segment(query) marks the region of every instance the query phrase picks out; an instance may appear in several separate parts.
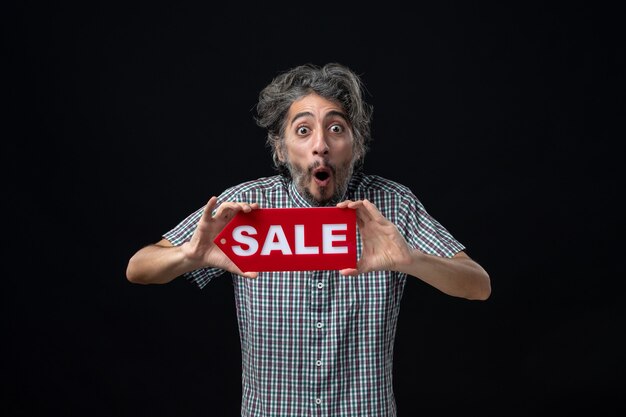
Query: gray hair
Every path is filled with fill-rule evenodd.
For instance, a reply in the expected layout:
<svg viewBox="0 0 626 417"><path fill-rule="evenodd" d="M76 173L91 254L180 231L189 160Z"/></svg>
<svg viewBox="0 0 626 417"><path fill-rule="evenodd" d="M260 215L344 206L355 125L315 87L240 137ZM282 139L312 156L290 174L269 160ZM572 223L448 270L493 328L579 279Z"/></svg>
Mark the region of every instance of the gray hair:
<svg viewBox="0 0 626 417"><path fill-rule="evenodd" d="M340 104L346 113L353 132L354 141L353 146L355 167L361 167L371 139L370 125L373 107L362 99L363 85L358 75L348 68L338 63L329 63L321 67L311 64L300 65L284 72L277 76L259 93L259 100L256 106L257 115L255 119L258 126L267 129L267 139L266 144L271 148L274 165L281 174L287 174L287 165L278 159L278 150L284 148L284 137L286 125L286 117L291 104L302 97L314 92L322 97Z"/></svg>

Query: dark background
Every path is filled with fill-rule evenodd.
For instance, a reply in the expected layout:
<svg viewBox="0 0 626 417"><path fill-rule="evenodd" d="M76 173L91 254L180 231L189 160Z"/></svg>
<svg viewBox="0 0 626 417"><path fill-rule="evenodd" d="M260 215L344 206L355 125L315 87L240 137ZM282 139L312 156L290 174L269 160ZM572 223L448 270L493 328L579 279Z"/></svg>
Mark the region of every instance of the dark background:
<svg viewBox="0 0 626 417"><path fill-rule="evenodd" d="M557 5L464 2L407 6L317 3L281 5L128 3L118 6L104 2L48 5L24 2L3 12L4 99L2 152L4 224L2 291L2 414L6 416L163 416L238 415L240 399L240 353L231 282L225 274L201 291L181 279L164 286L132 285L124 278L128 258L226 187L243 180L274 174L262 131L251 118L258 92L280 71L302 63L342 62L361 74L374 108L372 148L366 159L366 170L409 185L434 217L444 224L491 275L493 294L485 303L451 298L413 278L408 281L397 331L394 384L400 415L532 416L579 412L597 416L624 413L623 231L624 89L625 62L623 13L595 2Z"/></svg>

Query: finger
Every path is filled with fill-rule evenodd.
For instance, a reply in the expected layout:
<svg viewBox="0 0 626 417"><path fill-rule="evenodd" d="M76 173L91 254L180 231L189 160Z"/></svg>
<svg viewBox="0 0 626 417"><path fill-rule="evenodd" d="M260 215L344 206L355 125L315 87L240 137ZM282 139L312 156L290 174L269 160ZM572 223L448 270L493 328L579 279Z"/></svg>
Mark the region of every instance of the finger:
<svg viewBox="0 0 626 417"><path fill-rule="evenodd" d="M258 203L239 203L241 206L242 211L246 213L251 212L251 211L259 208L259 207Z"/></svg>
<svg viewBox="0 0 626 417"><path fill-rule="evenodd" d="M223 202L220 206L216 215L232 215L240 211L246 212L246 213L259 208L259 203L235 202Z"/></svg>
<svg viewBox="0 0 626 417"><path fill-rule="evenodd" d="M337 204L338 207L343 208L357 209L363 205L363 201L361 200L354 200L356 201L350 200L346 200Z"/></svg>
<svg viewBox="0 0 626 417"><path fill-rule="evenodd" d="M347 208L355 210L357 215L357 225L362 226L365 222L370 220L370 216L366 213L368 212L363 210L363 201L361 200L354 201L350 200L346 200L337 204L338 207L343 208Z"/></svg>
<svg viewBox="0 0 626 417"><path fill-rule="evenodd" d="M212 214L217 202L217 198L216 196L212 196L207 203L203 212L202 216L202 220L207 220L211 218Z"/></svg>
<svg viewBox="0 0 626 417"><path fill-rule="evenodd" d="M245 211L244 206L245 203L229 202L223 202L218 208L215 217L225 220L228 220L235 216L237 212L241 211Z"/></svg>
<svg viewBox="0 0 626 417"><path fill-rule="evenodd" d="M365 199L364 201L363 199L363 206L365 210L370 218L371 219L377 221L386 220L386 218L382 215L378 209L375 204L371 203L369 200Z"/></svg>
<svg viewBox="0 0 626 417"><path fill-rule="evenodd" d="M356 207L355 207L358 220L364 223L368 222L372 220L372 217L369 210L365 206L363 201L360 201Z"/></svg>
<svg viewBox="0 0 626 417"><path fill-rule="evenodd" d="M258 276L258 272L245 272L247 273L240 272L242 273L237 273L240 275L250 279L256 279Z"/></svg>
<svg viewBox="0 0 626 417"><path fill-rule="evenodd" d="M345 268L347 269L343 269L339 270L339 273L344 276L355 276L359 274L358 270L353 268Z"/></svg>
<svg viewBox="0 0 626 417"><path fill-rule="evenodd" d="M254 271L249 271L243 272L240 268L233 264L234 269L235 270L231 271L238 275L244 276L244 277L253 279L258 277L258 272Z"/></svg>

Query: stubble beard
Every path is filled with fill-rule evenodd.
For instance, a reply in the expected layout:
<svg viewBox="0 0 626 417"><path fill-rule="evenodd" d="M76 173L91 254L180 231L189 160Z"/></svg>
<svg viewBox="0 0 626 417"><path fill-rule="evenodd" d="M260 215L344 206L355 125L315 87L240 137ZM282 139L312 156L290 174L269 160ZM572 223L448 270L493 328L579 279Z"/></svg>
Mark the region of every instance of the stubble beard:
<svg viewBox="0 0 626 417"><path fill-rule="evenodd" d="M308 185L312 183L313 177L312 171L323 164L318 161L304 169L287 162L286 165L295 184L298 191L305 200L314 207L333 206L340 202L344 197L354 170L354 161L347 161L344 165L338 166L325 162L323 165L329 167L333 174L332 179L334 186L334 193L329 195L328 187L319 187L321 197L318 199L310 192Z"/></svg>

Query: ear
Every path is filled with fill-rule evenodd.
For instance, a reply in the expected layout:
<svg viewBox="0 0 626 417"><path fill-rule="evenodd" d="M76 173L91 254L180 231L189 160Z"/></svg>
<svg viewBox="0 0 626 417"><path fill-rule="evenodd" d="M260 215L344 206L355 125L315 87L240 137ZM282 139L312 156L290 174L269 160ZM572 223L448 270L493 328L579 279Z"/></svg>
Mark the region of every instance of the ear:
<svg viewBox="0 0 626 417"><path fill-rule="evenodd" d="M352 147L353 154L352 158L353 162L357 162L361 159L363 155L359 148L353 144L353 149Z"/></svg>
<svg viewBox="0 0 626 417"><path fill-rule="evenodd" d="M280 163L285 163L286 159L284 153L284 144L280 142L276 148L276 155Z"/></svg>

